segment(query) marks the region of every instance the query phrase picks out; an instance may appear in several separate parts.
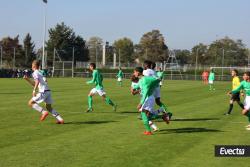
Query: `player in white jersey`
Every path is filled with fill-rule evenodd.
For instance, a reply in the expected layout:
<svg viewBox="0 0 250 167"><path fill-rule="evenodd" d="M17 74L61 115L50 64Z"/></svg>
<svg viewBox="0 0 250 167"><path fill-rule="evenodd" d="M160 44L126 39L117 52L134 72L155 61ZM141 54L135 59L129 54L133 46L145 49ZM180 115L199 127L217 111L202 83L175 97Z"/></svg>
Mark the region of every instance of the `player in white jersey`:
<svg viewBox="0 0 250 167"><path fill-rule="evenodd" d="M64 122L64 121L60 115L52 108L52 105L53 101L51 97L51 92L46 81L43 79L43 75L39 71L39 67L40 65L38 61L36 60L32 62L32 69L33 71L32 76L34 80L35 81L30 80L26 74L24 77L24 79L33 86L33 90L32 95L33 97L29 100L28 105L35 110L41 113L40 121L43 121L48 116L49 112L56 118L58 124L63 124ZM45 102L46 106L46 109L43 109L39 104L43 102ZM38 89L38 93L37 91Z"/></svg>
<svg viewBox="0 0 250 167"><path fill-rule="evenodd" d="M144 68L143 75L146 76L152 76L157 77L156 74L155 70L154 70L156 66L156 64L154 62L147 60L145 61L144 62ZM155 103L159 106L164 109L167 114L168 112L168 114L171 120L172 114L172 113L168 111L168 110L167 106L163 103L162 104L160 97L161 99L160 90L160 84L155 90L153 94L153 95L155 98Z"/></svg>

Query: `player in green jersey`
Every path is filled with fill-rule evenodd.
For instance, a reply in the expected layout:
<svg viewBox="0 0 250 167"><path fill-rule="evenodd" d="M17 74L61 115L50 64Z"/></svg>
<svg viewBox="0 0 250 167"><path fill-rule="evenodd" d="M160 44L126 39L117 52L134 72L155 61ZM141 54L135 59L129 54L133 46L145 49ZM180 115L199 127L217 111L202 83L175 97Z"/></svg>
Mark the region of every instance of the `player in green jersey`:
<svg viewBox="0 0 250 167"><path fill-rule="evenodd" d="M230 92L233 94L239 93L242 90L244 90L245 94L244 109L242 110L242 114L248 117L248 121L249 123L246 127L247 130L250 130L250 110L249 112L250 108L250 72L245 72L243 76L243 80L238 87L232 91Z"/></svg>
<svg viewBox="0 0 250 167"><path fill-rule="evenodd" d="M154 109L155 99L153 94L156 88L159 84L160 80L155 77L151 76L143 76L143 68L139 67L136 67L134 71L134 76L140 78L139 83L139 84L141 91L141 98L140 102L137 107L137 109L141 112L141 116L146 130L144 133L146 135L152 135L152 134L149 122L150 120L161 118L168 123L169 123L169 117L167 113L164 113L162 116L158 114L163 111L157 110L156 112Z"/></svg>
<svg viewBox="0 0 250 167"><path fill-rule="evenodd" d="M85 82L88 84L95 84L95 88L94 88L89 92L88 97L88 108L86 112L90 112L93 111L93 97L95 94L99 94L106 103L112 106L114 111L116 111L117 105L114 103L112 101L109 97L106 96L106 92L104 91L102 81L103 83L103 77L99 71L100 70L96 69L96 64L94 63L90 63L89 68L92 73L93 78L92 79L92 80Z"/></svg>
<svg viewBox="0 0 250 167"><path fill-rule="evenodd" d="M215 74L213 69L210 70L208 81L209 79L209 90L215 90L214 86Z"/></svg>
<svg viewBox="0 0 250 167"><path fill-rule="evenodd" d="M118 84L121 86L122 86L122 83L123 73L121 68L120 67L118 73L116 77L117 77Z"/></svg>

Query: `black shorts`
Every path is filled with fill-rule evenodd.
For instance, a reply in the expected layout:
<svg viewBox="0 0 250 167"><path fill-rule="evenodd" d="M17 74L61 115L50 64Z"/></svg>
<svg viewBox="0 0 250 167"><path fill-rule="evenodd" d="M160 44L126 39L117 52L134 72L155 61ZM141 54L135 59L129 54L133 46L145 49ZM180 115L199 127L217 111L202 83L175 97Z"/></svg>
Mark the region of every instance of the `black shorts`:
<svg viewBox="0 0 250 167"><path fill-rule="evenodd" d="M231 100L236 101L240 101L240 93L235 93L237 94L233 94L232 93Z"/></svg>

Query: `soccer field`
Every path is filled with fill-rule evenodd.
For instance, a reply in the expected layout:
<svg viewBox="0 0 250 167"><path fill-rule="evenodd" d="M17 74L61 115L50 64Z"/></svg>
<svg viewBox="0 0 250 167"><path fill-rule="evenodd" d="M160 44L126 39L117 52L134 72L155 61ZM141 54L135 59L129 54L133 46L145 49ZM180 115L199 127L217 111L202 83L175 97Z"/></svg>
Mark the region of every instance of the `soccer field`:
<svg viewBox="0 0 250 167"><path fill-rule="evenodd" d="M214 145L250 145L250 132L245 130L244 126L247 125L247 118L242 116L239 107L235 105L232 115L224 117L223 113L227 111L229 98L225 93L232 87L230 82L215 82L216 91L209 91L208 87L197 81L166 81L162 89L162 99L174 114L172 122L168 125L160 120L156 123L161 130L150 136L143 136L144 127L142 121L137 119L138 114L136 107L139 101L139 97L130 95L129 90L130 83L128 79L120 89L115 80L104 79L104 84L107 94L118 106L118 112L113 112L111 107L105 104L99 96L94 96L94 113L84 113L87 108L87 94L93 86L84 84L86 80L77 78L73 79L69 78L65 79L48 79L52 92L52 96L55 102L54 107L63 117L65 121L65 125L56 125L53 117L49 117L43 122L39 122L39 113L31 109L26 105L32 94L32 89L23 79L0 79L0 99L1 103L0 112L0 167L83 167L87 166L108 167L132 167L165 166L169 167L176 166L204 167L227 166L249 166L249 158L214 158Z"/></svg>

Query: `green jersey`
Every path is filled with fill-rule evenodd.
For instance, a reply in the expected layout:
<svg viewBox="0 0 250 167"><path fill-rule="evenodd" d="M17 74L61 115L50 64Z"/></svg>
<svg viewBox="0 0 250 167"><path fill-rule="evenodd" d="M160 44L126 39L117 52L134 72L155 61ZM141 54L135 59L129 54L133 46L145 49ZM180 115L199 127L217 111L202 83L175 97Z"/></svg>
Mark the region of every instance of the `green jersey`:
<svg viewBox="0 0 250 167"><path fill-rule="evenodd" d="M214 81L215 79L215 74L212 72L210 72L209 75L209 79L210 81Z"/></svg>
<svg viewBox="0 0 250 167"><path fill-rule="evenodd" d="M123 78L123 74L122 70L119 70L118 75L117 73L117 78Z"/></svg>
<svg viewBox="0 0 250 167"><path fill-rule="evenodd" d="M231 92L234 94L235 94L239 92L241 91L239 90L244 90L246 95L249 96L250 96L250 82L244 81L243 80L240 84L240 86L239 86Z"/></svg>
<svg viewBox="0 0 250 167"><path fill-rule="evenodd" d="M47 71L45 70L39 70L39 72L43 75L41 76L46 77L47 75Z"/></svg>
<svg viewBox="0 0 250 167"><path fill-rule="evenodd" d="M139 83L141 90L141 95L142 95L141 99L140 104L143 104L145 102L146 98L152 95L154 91L159 85L160 80L154 77L150 76L146 76L142 77L139 81Z"/></svg>
<svg viewBox="0 0 250 167"><path fill-rule="evenodd" d="M96 89L101 90L99 89L103 89L103 83L102 85L103 78L102 74L98 71L100 70L95 69L97 70L93 70L93 72L92 76L93 76L92 80L88 81L87 84L91 84L94 83L96 87Z"/></svg>
<svg viewBox="0 0 250 167"><path fill-rule="evenodd" d="M138 81L136 84L136 82L132 82L131 86L132 88L132 89L137 90L141 89L140 88Z"/></svg>
<svg viewBox="0 0 250 167"><path fill-rule="evenodd" d="M164 72L162 71L157 71L156 75L161 81L163 78L163 76Z"/></svg>

